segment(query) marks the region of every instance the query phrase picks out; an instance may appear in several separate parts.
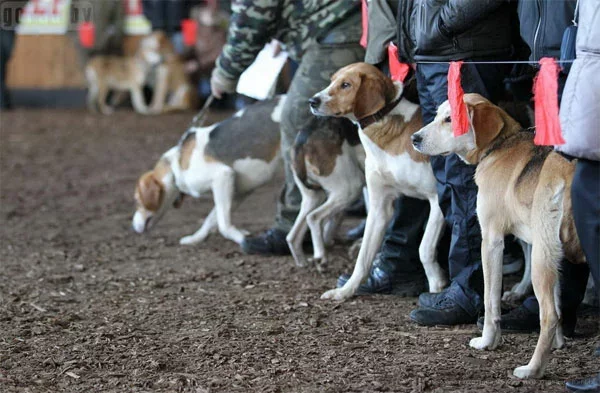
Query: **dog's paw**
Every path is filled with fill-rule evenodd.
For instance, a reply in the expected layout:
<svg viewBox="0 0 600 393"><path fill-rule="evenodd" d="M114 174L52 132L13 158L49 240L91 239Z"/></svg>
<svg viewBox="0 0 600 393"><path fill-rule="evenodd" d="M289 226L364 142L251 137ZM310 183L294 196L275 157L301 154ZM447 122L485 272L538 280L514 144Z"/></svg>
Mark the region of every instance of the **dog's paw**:
<svg viewBox="0 0 600 393"><path fill-rule="evenodd" d="M182 237L179 242L180 245L191 245L196 244L202 242L203 239L191 235L183 237Z"/></svg>
<svg viewBox="0 0 600 393"><path fill-rule="evenodd" d="M527 366L523 366L515 368L513 372L513 375L518 378L523 379L537 379L542 378L543 374L542 370L530 367L528 364Z"/></svg>
<svg viewBox="0 0 600 393"><path fill-rule="evenodd" d="M482 350L486 349L491 350L495 349L498 345L497 340L490 340L486 338L482 337L478 337L470 340L469 346L475 349Z"/></svg>
<svg viewBox="0 0 600 393"><path fill-rule="evenodd" d="M321 295L321 299L324 300L329 300L342 301L347 299L351 297L351 294L349 294L341 288L337 288L335 289L329 290Z"/></svg>
<svg viewBox="0 0 600 393"><path fill-rule="evenodd" d="M524 297L524 295L520 293L510 290L512 291L506 291L503 293L502 300L504 302L511 303L515 303L517 302Z"/></svg>

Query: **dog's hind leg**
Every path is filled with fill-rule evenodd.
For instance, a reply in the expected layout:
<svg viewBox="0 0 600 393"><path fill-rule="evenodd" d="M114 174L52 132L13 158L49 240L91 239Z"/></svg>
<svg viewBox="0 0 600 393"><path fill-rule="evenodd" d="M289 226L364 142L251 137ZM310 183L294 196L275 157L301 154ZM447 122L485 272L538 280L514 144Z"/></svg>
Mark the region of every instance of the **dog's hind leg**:
<svg viewBox="0 0 600 393"><path fill-rule="evenodd" d="M480 220L482 231L482 260L484 280L484 305L485 309L483 330L482 337L473 338L469 343L470 347L477 349L494 349L501 343L501 332L500 328L501 314L502 266L504 243L504 234L493 227L493 223L488 223L484 215L480 215ZM477 204L482 205L479 198ZM478 206L478 215L480 210Z"/></svg>
<svg viewBox="0 0 600 393"><path fill-rule="evenodd" d="M370 197L370 209L367 218L365 232L359 254L352 274L350 278L343 287L330 290L324 293L320 299L344 300L354 295L361 283L368 275L372 265L375 255L379 249L383 238L385 229L391 218L393 213L392 203L396 196L395 191L390 188L385 186L383 180L373 171L367 177L367 181Z"/></svg>
<svg viewBox="0 0 600 393"><path fill-rule="evenodd" d="M144 96L142 90L140 86L137 86L130 89L132 104L136 112L143 114L148 114L151 112L146 104Z"/></svg>
<svg viewBox="0 0 600 393"><path fill-rule="evenodd" d="M340 212L331 217L325 224L324 231L324 237L323 235L325 246L328 247L332 246L334 242L334 237L342 223L344 218L344 212L340 210Z"/></svg>
<svg viewBox="0 0 600 393"><path fill-rule="evenodd" d="M209 214L205 219L201 227L194 234L184 237L180 239L180 244L185 245L189 245L199 243L203 241L207 238L210 233L214 232L217 227L217 210L215 206Z"/></svg>
<svg viewBox="0 0 600 393"><path fill-rule="evenodd" d="M226 238L241 244L247 234L232 225L231 220L231 214L235 192L235 173L230 167L215 176L212 186L213 196L216 212L218 228L220 233Z"/></svg>
<svg viewBox="0 0 600 393"><path fill-rule="evenodd" d="M110 107L107 103L107 99L109 91L109 87L104 84L100 84L98 88L98 95L97 102L100 109L100 112L104 114L105 115L109 115L113 113L113 108Z"/></svg>
<svg viewBox="0 0 600 393"><path fill-rule="evenodd" d="M306 266L306 258L302 246L307 229L307 222L306 217L318 206L322 203L324 192L310 189L303 184L294 171L293 172L294 178L302 196L302 200L300 210L292 228L286 237L286 240L296 264L296 266L301 267Z"/></svg>
<svg viewBox="0 0 600 393"><path fill-rule="evenodd" d="M430 292L441 292L448 282L446 274L437 261L437 246L442 235L445 224L444 218L440 208L437 197L430 200L430 212L423 237L419 247L419 253L428 281Z"/></svg>
<svg viewBox="0 0 600 393"><path fill-rule="evenodd" d="M532 280L534 291L539 303L540 313L540 333L534 353L528 365L519 367L514 370L513 374L520 378L541 378L544 374L552 346L561 347L564 343L564 338L562 332L559 302L558 266L563 256L562 245L559 232L563 213L563 202L565 190L564 185L558 185L550 201L546 200L542 201L534 200L532 207L533 238L532 245Z"/></svg>

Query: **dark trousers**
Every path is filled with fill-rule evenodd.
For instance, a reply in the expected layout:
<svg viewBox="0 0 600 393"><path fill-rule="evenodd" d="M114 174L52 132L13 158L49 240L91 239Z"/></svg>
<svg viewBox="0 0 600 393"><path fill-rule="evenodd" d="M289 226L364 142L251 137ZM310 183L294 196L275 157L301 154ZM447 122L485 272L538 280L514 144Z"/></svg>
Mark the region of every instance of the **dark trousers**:
<svg viewBox="0 0 600 393"><path fill-rule="evenodd" d="M575 176L573 180L571 193L574 218L577 231L584 252L595 284L595 288L600 294L600 162L583 159L579 159L577 163Z"/></svg>
<svg viewBox="0 0 600 393"><path fill-rule="evenodd" d="M5 108L10 106L8 92L6 87L7 65L12 53L13 48L15 39L15 34L14 30L6 30L0 29L0 108Z"/></svg>
<svg viewBox="0 0 600 393"><path fill-rule="evenodd" d="M451 283L448 293L461 307L471 314L477 314L483 307L483 280L481 258L481 233L476 214L476 206L477 188L474 181L475 166L466 165L456 154L446 157L435 156L431 160L435 176L438 181L438 190L439 202L451 232L450 249L448 255L448 266ZM448 64L419 64L417 68L417 83L424 123L428 124L434 119L437 109L447 98L447 80ZM462 70L462 87L466 93L478 93L496 103L503 93L503 80L507 71L507 66L490 64L480 65L464 63Z"/></svg>

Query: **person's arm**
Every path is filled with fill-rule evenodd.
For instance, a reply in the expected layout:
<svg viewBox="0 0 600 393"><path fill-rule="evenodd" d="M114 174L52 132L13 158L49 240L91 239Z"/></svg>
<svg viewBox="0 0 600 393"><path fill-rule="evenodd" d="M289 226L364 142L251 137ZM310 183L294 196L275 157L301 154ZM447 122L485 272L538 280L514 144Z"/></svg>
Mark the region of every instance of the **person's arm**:
<svg viewBox="0 0 600 393"><path fill-rule="evenodd" d="M265 44L269 42L276 32L276 21L280 7L277 0L235 0L232 4L232 13L229 26L227 40L216 63L216 67L213 71L211 79L211 88L214 96L219 97L225 92L233 92L238 79L241 74L254 60Z"/></svg>
<svg viewBox="0 0 600 393"><path fill-rule="evenodd" d="M467 30L482 19L486 17L502 5L508 3L510 0L450 0L440 8L440 20L438 25L442 33L449 36L450 35L459 34Z"/></svg>

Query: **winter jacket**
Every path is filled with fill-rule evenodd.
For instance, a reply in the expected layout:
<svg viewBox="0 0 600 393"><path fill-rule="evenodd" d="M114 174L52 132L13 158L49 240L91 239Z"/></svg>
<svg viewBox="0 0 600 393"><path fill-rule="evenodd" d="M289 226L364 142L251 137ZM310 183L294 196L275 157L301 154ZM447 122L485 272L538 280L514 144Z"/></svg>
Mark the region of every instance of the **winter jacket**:
<svg viewBox="0 0 600 393"><path fill-rule="evenodd" d="M522 38L528 45L531 50L530 60L535 61L539 61L541 57L550 56L556 58L560 58L560 48L563 34L566 28L572 24L576 4L576 0L519 0L518 11L520 23L520 30Z"/></svg>
<svg viewBox="0 0 600 393"><path fill-rule="evenodd" d="M600 21L600 0L580 0L579 11L579 20L576 44L576 59L571 68L563 94L560 113L562 132L566 143L556 149L572 156L593 160L600 161Z"/></svg>
<svg viewBox="0 0 600 393"><path fill-rule="evenodd" d="M150 21L153 30L160 30L164 31L168 34L172 34L181 30L181 21L189 17L190 13L190 9L193 4L197 2L193 0L142 0L143 12L146 18Z"/></svg>
<svg viewBox="0 0 600 393"><path fill-rule="evenodd" d="M217 71L223 76L232 80L238 79L240 74L252 63L264 45L274 38L281 42L293 60L299 61L307 48L316 40L323 38L334 28L354 16L356 20L352 22L360 27L360 0L234 0L232 4L232 12L227 41L217 62ZM358 42L360 35L358 31L358 37L346 37L342 34L337 35L326 42L330 43Z"/></svg>
<svg viewBox="0 0 600 393"><path fill-rule="evenodd" d="M513 4L506 0L401 0L398 11L398 31L400 51L404 61L441 61L497 57L507 60L514 53L513 45L516 28L518 30L516 10Z"/></svg>

